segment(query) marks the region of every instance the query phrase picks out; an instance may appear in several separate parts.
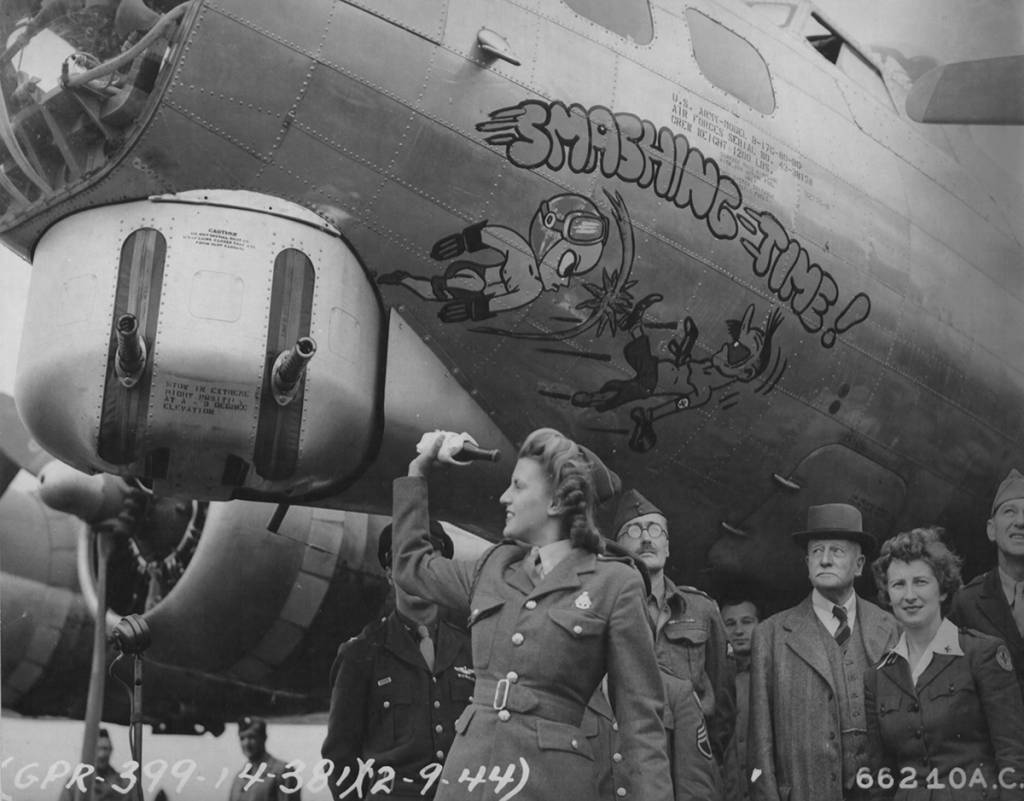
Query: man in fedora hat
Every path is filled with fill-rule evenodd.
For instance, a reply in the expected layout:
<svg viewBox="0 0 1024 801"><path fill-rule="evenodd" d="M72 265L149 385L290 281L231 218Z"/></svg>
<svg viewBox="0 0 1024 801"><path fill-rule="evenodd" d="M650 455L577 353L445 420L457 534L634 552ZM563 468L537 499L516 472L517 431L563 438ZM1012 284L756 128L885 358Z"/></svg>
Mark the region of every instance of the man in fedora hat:
<svg viewBox="0 0 1024 801"><path fill-rule="evenodd" d="M999 637L1009 649L1020 687L1024 690L1024 475L1012 468L997 490L991 509L991 516L987 523L987 536L997 547L997 567L976 577L958 592L954 599L949 616L957 625L971 628Z"/></svg>
<svg viewBox="0 0 1024 801"><path fill-rule="evenodd" d="M860 511L845 503L809 507L806 529L792 535L795 543L805 550L812 592L801 604L770 617L755 629L751 658L749 759L752 771L751 797L755 801L841 801L866 795L855 783L857 771L867 763L866 727L863 694L863 674L896 643L898 632L893 617L855 594L853 585L875 545L874 537L863 531Z"/></svg>
<svg viewBox="0 0 1024 801"><path fill-rule="evenodd" d="M651 624L655 632L655 648L667 699L665 722L669 738L669 753L676 797L700 801L721 799L722 783L720 766L732 735L735 712L735 688L732 670L727 657L728 639L717 605L709 596L694 587L677 585L664 574L669 551L668 522L662 511L635 489L623 493L612 529L617 543L646 566L651 585L648 606Z"/></svg>
<svg viewBox="0 0 1024 801"><path fill-rule="evenodd" d="M394 589L394 611L369 625L358 636L341 645L331 672L332 691L327 733L320 753L333 763L331 786L335 797L354 797L395 798L434 798L440 768L455 738L455 722L472 697L475 680L468 633L444 619L436 605L406 592L392 581L392 525L383 528L378 541L378 559ZM430 521L430 538L435 550L447 558L453 557L454 545L437 521ZM376 766L373 778L360 777L359 762Z"/></svg>

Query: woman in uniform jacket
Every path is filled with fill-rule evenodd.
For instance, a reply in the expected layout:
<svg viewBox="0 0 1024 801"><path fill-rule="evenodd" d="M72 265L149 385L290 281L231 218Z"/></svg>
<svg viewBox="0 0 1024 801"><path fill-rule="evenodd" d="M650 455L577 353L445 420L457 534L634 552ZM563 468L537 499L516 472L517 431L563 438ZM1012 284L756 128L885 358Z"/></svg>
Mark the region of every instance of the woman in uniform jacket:
<svg viewBox="0 0 1024 801"><path fill-rule="evenodd" d="M887 540L872 567L881 600L889 605L904 631L895 647L865 677L865 703L869 748L869 766L858 774L858 786L879 797L910 801L1021 801L1024 797L1024 705L1009 654L1001 640L970 629L959 629L944 617L960 584L960 560L941 542L939 529L914 529Z"/></svg>
<svg viewBox="0 0 1024 801"><path fill-rule="evenodd" d="M409 476L394 481L394 519L395 579L407 592L468 613L476 683L472 702L456 722L456 736L442 772L437 801L485 801L513 796L536 801L596 798L599 769L589 739L580 727L586 705L606 672L632 800L671 801L672 792L662 716L664 696L645 607L643 579L630 561L606 555L594 522L595 472L606 468L573 441L550 428L532 432L520 449L509 487L500 498L506 513L502 540L473 563L436 559L428 539L428 500L426 474L436 460L443 433L410 464Z"/></svg>

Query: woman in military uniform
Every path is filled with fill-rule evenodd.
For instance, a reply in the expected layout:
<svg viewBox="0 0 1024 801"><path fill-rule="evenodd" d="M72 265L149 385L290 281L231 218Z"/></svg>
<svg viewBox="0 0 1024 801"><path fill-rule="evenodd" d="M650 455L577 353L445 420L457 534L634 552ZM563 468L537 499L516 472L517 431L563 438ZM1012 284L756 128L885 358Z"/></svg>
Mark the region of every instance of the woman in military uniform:
<svg viewBox="0 0 1024 801"><path fill-rule="evenodd" d="M1007 649L1001 640L970 629L958 629L944 616L960 583L960 560L941 542L939 529L914 529L886 541L873 569L881 600L890 607L904 631L895 647L865 677L865 703L871 764L858 775L858 786L878 797L890 797L903 801L1019 801L1024 798L1024 704Z"/></svg>
<svg viewBox="0 0 1024 801"><path fill-rule="evenodd" d="M394 481L395 580L413 594L468 613L476 683L472 702L456 723L456 736L442 773L437 801L483 801L513 794L528 799L596 799L599 755L580 726L586 705L606 673L632 799L670 801L672 794L661 713L664 697L645 608L643 579L629 560L607 556L594 522L595 475L606 468L573 441L549 428L531 433L521 448L509 487L499 499L506 509L503 539L474 563L436 559L428 539L427 472L436 459L443 433L410 464L409 476Z"/></svg>

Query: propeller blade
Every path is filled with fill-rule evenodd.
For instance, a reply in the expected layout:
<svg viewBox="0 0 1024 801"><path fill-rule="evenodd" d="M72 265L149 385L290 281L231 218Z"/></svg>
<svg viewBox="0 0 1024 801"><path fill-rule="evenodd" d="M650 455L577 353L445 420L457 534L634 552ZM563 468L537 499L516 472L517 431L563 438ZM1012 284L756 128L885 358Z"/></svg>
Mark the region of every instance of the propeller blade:
<svg viewBox="0 0 1024 801"><path fill-rule="evenodd" d="M2 496L21 468L17 463L10 459L0 450L0 496Z"/></svg>
<svg viewBox="0 0 1024 801"><path fill-rule="evenodd" d="M947 64L932 69L916 81L906 99L906 110L909 117L916 122L934 124L1021 125L1024 120L1024 56L1009 56Z"/></svg>

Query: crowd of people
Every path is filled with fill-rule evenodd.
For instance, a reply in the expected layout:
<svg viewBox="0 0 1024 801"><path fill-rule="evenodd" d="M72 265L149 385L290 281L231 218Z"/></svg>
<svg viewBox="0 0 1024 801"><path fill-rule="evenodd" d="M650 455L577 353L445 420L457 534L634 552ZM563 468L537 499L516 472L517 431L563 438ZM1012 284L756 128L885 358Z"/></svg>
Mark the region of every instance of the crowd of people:
<svg viewBox="0 0 1024 801"><path fill-rule="evenodd" d="M1024 476L1013 470L997 491L986 531L998 548L998 567L962 588L959 561L934 527L902 532L879 546L854 506L838 502L808 508L805 528L792 534L793 546L804 551L811 589L802 603L762 620L758 598L737 596L716 601L695 588L675 585L664 572L670 548L669 523L661 509L635 489L621 490L617 476L592 452L550 428L527 437L501 502L507 512L501 539L475 562L453 561L443 530L429 519L428 477L436 463L442 435L414 459L394 489L392 562L385 545L380 553L395 587L395 612L340 649L334 672L330 723L322 754L340 769L371 759L394 766L398 775L417 776L429 761L443 766L428 792L441 800L499 798L508 787L484 779L525 762L521 797L535 799L696 799L700 801L836 801L879 798L980 801L1024 799ZM599 504L618 500L611 536L604 539L594 523ZM853 585L867 565L873 573L880 603L857 596ZM425 784L414 781L387 787L386 797L422 796ZM430 638L453 657L432 662L418 647ZM448 613L468 622L468 632L446 622Z"/></svg>
<svg viewBox="0 0 1024 801"><path fill-rule="evenodd" d="M670 549L669 520L653 502L634 489L623 491L618 478L593 452L550 428L527 436L504 494L505 524L498 542L473 561L455 560L450 538L429 515L428 477L437 464L443 433L412 460L407 475L394 481L393 523L381 535L377 554L394 592L394 610L340 647L331 674L331 706L322 755L333 770L328 784L334 797L481 799L696 801L1024 801L1024 475L1012 470L994 496L986 532L998 551L996 567L962 586L961 563L936 528L912 528L879 545L855 507L841 502L812 506L792 541L805 555L811 592L798 604L764 619L758 598L736 594L717 601L693 587L675 585L664 572ZM268 760L265 721L247 717L238 726L248 769ZM298 798L297 786L234 783L230 801ZM853 586L868 566L874 577L879 603L860 597ZM599 505L618 501L608 538L594 524Z"/></svg>

